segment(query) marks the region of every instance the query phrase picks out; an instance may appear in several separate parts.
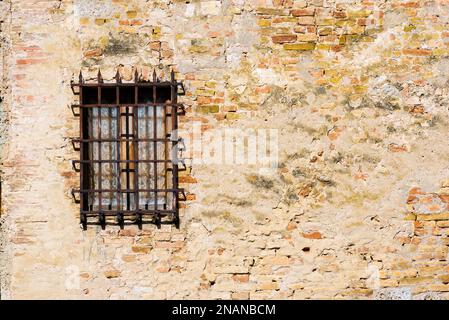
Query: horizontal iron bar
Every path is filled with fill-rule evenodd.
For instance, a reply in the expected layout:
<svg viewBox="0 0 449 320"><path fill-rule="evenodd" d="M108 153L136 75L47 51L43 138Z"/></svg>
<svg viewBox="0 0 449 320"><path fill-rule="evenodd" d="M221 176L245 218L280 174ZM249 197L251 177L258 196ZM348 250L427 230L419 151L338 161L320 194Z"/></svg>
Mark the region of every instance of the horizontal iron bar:
<svg viewBox="0 0 449 320"><path fill-rule="evenodd" d="M85 139L73 138L72 141L75 142L124 142L170 142L173 140L169 139L165 139L161 138L155 139L149 138L129 139L111 139L107 138L103 139Z"/></svg>
<svg viewBox="0 0 449 320"><path fill-rule="evenodd" d="M166 160L159 159L153 160L149 159L139 160L112 160L107 159L103 160L72 160L72 163L166 163L170 163L173 161L168 159Z"/></svg>
<svg viewBox="0 0 449 320"><path fill-rule="evenodd" d="M147 103L135 103L105 104L99 103L101 104L71 104L72 108L108 108L129 107L150 107L154 106L159 107L172 107L174 106L179 108L183 108L184 106L183 104L177 103L166 103L160 102L152 103L154 102L149 102Z"/></svg>
<svg viewBox="0 0 449 320"><path fill-rule="evenodd" d="M158 222L154 221L154 217L152 220L137 220L135 219L140 219L134 215L135 216L128 216L124 217L124 219L122 225L120 225L120 222L115 222L108 221L104 222L104 226L108 226L119 225L123 227L127 225L144 225L148 224L165 225L169 225L174 223L173 221L169 221L163 220ZM84 230L87 230L87 226L96 225L101 225L101 223L97 221L91 221L94 219L91 217L88 217L93 219L91 220L86 222L83 226Z"/></svg>
<svg viewBox="0 0 449 320"><path fill-rule="evenodd" d="M114 216L118 214L137 214L142 215L157 214L170 214L176 213L176 210L164 210L147 209L143 210L100 210L102 211L96 210L95 211L83 210L82 209L81 214L88 216L97 216L101 214L101 215L108 216Z"/></svg>
<svg viewBox="0 0 449 320"><path fill-rule="evenodd" d="M72 88L73 87L95 87L93 88L100 87L151 87L155 86L158 87L183 86L182 82L160 81L162 82L153 82L121 83L114 82L108 83L71 83Z"/></svg>
<svg viewBox="0 0 449 320"><path fill-rule="evenodd" d="M184 192L184 189L180 188L176 189L171 188L167 189L136 189L138 190L130 189L79 189L73 189L73 193L88 193L109 192L126 193L141 192L156 192L160 193L169 192L175 192L180 193Z"/></svg>

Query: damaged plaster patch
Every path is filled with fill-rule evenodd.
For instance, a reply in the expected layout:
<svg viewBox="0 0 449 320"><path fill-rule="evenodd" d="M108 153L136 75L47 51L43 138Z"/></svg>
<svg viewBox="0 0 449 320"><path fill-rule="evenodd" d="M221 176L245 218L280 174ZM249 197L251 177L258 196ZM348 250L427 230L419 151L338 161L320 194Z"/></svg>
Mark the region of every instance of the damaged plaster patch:
<svg viewBox="0 0 449 320"><path fill-rule="evenodd" d="M206 1L200 3L201 10L201 14L204 15L219 15L221 11L221 8L222 6L220 1Z"/></svg>
<svg viewBox="0 0 449 320"><path fill-rule="evenodd" d="M412 298L411 289L407 287L402 287L404 288L388 288L380 289L374 292L374 299L379 300L411 300Z"/></svg>
<svg viewBox="0 0 449 320"><path fill-rule="evenodd" d="M285 78L285 77L271 69L256 68L254 72L254 76L258 78L261 84L276 85L280 86L288 84Z"/></svg>
<svg viewBox="0 0 449 320"><path fill-rule="evenodd" d="M108 45L105 47L104 52L105 55L123 55L132 54L136 52L138 47L139 40L137 35L135 36L128 36L124 37L116 36L110 36Z"/></svg>
<svg viewBox="0 0 449 320"><path fill-rule="evenodd" d="M226 57L226 63L232 68L236 68L240 63L243 54L248 53L252 50L254 45L258 43L258 35L257 31L253 27L257 22L254 16L247 13L237 16L233 17L231 26L236 37L226 39L226 49L225 53Z"/></svg>
<svg viewBox="0 0 449 320"><path fill-rule="evenodd" d="M5 218L0 218L0 300L9 299L9 291L8 289L10 285L10 261L9 256L10 257L9 249L6 244L7 244L7 234L6 230L7 223Z"/></svg>
<svg viewBox="0 0 449 320"><path fill-rule="evenodd" d="M99 0L74 0L74 12L75 16L88 16L101 18L103 17L107 17L112 15L115 9L113 5L107 6L107 2Z"/></svg>

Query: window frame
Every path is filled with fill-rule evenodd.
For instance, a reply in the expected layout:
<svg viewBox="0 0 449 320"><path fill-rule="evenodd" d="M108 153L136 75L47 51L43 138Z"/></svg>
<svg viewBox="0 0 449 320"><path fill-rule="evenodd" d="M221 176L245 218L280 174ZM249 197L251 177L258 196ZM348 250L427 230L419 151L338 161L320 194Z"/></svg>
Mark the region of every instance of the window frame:
<svg viewBox="0 0 449 320"><path fill-rule="evenodd" d="M179 171L185 170L185 164L178 155L178 145L181 140L178 136L178 117L185 114L184 106L178 102L178 95L185 94L182 82L177 82L172 69L169 81L159 81L154 70L152 80L144 81L136 69L133 82L123 82L118 69L115 78L115 82L105 83L99 69L96 82L85 82L81 71L78 83L71 83L72 91L79 96L79 103L72 106L72 112L79 117L79 138L72 138L72 144L76 150L80 152L80 159L72 161L73 168L80 173L80 189L72 189L72 195L80 206L80 223L85 231L88 225L100 225L104 230L107 224L118 224L122 230L125 224L137 224L141 230L143 224L154 223L159 229L162 224L173 224L179 229L179 217L180 201L185 200L184 188L179 188ZM107 139L103 134L102 110L115 110L115 138L111 137L113 129L109 129ZM145 126L152 120L152 137L139 138L140 114L142 109L152 113L152 117L145 118ZM102 166L109 163L109 168L116 167L111 179L116 178L117 188L102 188L103 179ZM132 88L134 92L133 103L121 103L121 95L125 88ZM102 143L115 144L116 159L111 151L109 158L103 159ZM152 205L148 199L143 210L139 200L142 192L154 195ZM115 103L105 103L102 94L107 90L111 92L115 89ZM146 163L153 168L153 177L147 172L139 175L139 166ZM159 185L159 163L163 164L164 186ZM107 209L104 208L102 196L108 192L111 199ZM141 89L143 93L151 90L150 94L144 96L152 101L139 102ZM148 159L139 159L139 149L153 155ZM85 100L88 90L91 90L89 100L95 95L91 93L96 89L96 103ZM94 111L97 110L97 122L98 128L95 136L93 128L95 123ZM122 152L121 148L124 143L126 147L126 159L122 159ZM164 156L157 155L161 144L163 144ZM145 185L152 184L150 188L141 188L141 177ZM158 126L158 109L162 111L161 121ZM126 178L126 187L122 187L123 172ZM162 203L158 203L160 194L165 194ZM111 116L107 119L113 119L113 111L107 111ZM163 97L165 89L165 98L170 97L165 101L160 101ZM116 193L115 208L112 200ZM94 154L95 144L97 144L96 156ZM123 135L123 125L127 127ZM108 180L110 187L113 180ZM94 210L96 198L98 202ZM167 131L168 123L171 130ZM170 170L172 177L168 178ZM157 134L163 133L162 138ZM131 172L133 181L131 186Z"/></svg>

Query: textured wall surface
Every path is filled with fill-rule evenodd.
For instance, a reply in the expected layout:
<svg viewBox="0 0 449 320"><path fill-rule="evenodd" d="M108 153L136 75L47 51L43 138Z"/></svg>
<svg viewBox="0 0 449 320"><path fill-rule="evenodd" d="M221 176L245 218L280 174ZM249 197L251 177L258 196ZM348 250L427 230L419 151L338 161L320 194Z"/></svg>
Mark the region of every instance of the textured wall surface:
<svg viewBox="0 0 449 320"><path fill-rule="evenodd" d="M2 201L1 298L164 299L180 298L285 299L329 298L336 299L449 299L449 148L446 142L448 133L449 4L442 0L223 0L219 1L67 0L0 0L2 71L2 118L2 140L6 137L2 155ZM182 125L186 130L195 122L201 123L201 132L217 129L277 129L279 166L271 170L257 165L195 164L180 178L189 195L183 206L180 229L147 225L141 231L134 227L80 230L79 209L70 196L70 189L78 186L78 174L72 171L70 160L78 157L69 140L79 135L78 119L73 116L68 105L77 101L70 88L70 81L82 69L86 77L94 77L100 67L106 81L111 80L118 67L123 77L130 80L136 68L146 78L155 67L162 76L173 67L188 93L181 99L188 109Z"/></svg>

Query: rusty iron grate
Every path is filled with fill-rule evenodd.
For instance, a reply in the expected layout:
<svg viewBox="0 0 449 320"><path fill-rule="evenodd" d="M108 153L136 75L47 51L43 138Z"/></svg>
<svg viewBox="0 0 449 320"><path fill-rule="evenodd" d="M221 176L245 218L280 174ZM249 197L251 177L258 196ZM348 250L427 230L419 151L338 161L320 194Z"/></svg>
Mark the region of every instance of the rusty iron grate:
<svg viewBox="0 0 449 320"><path fill-rule="evenodd" d="M140 229L144 223L155 223L158 227L165 223L173 223L179 228L179 202L185 198L184 190L178 187L178 172L185 169L178 155L178 117L185 113L183 105L177 102L177 97L185 92L182 83L176 81L173 70L169 81L161 81L153 71L152 81L144 81L136 70L133 83L124 83L118 70L113 83L105 83L99 70L95 83L85 82L81 72L78 83L72 83L72 91L79 96L79 104L72 105L72 111L80 120L80 137L71 139L74 148L80 152L80 159L73 161L73 168L80 173L80 188L71 190L76 202L80 203L80 221L85 231L89 224L101 225L103 229L109 224L118 224L122 228L127 224L138 224Z"/></svg>

